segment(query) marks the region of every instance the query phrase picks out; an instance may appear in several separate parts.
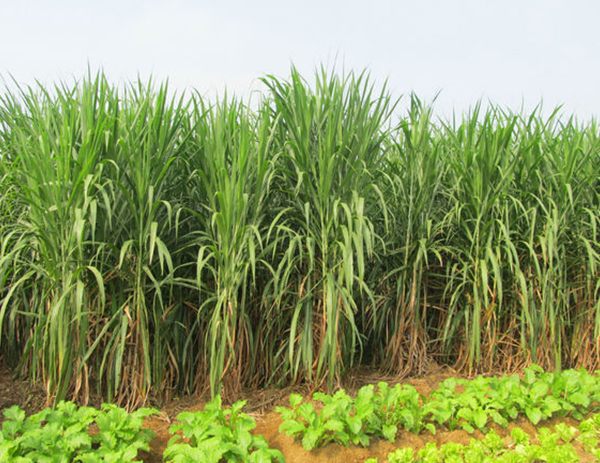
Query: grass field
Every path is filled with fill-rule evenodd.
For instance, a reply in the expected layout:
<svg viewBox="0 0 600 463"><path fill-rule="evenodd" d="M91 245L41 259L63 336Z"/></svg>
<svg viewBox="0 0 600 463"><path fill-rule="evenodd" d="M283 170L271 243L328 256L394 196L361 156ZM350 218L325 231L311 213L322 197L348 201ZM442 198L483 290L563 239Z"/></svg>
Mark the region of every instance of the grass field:
<svg viewBox="0 0 600 463"><path fill-rule="evenodd" d="M549 370L573 367L600 368L600 315L599 304L600 136L597 124L551 115L513 113L500 107L475 108L452 120L437 120L432 109L412 94L408 111L399 114L396 98L372 84L367 73L339 75L321 69L309 83L293 68L289 78L264 77L264 91L250 104L228 96L210 102L196 93L183 99L152 83L116 87L101 74L50 88L38 86L3 91L0 100L0 350L4 361L26 378L43 383L50 400L74 399L85 403L91 393L132 409L148 399L205 390L230 396L245 387L280 386L304 382L331 390L352 366L371 365L393 374L423 373L433 362L451 365L463 372L515 371L534 362Z"/></svg>

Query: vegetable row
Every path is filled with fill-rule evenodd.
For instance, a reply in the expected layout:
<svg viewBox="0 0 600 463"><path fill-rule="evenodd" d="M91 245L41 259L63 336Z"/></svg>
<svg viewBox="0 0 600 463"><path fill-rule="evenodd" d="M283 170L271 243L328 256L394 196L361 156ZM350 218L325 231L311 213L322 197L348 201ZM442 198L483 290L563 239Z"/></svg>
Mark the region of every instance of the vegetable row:
<svg viewBox="0 0 600 463"><path fill-rule="evenodd" d="M437 428L487 431L491 422L506 427L509 421L523 415L535 425L541 420L555 416L572 416L580 420L587 413L597 410L600 402L600 382L597 374L593 375L582 369L548 373L535 366L526 370L522 377L514 375L497 378L478 378L471 381L449 378L427 396L420 394L413 386L402 384L391 386L384 382L362 387L354 399L341 389L333 395L314 393L312 402L306 402L301 395L290 394L290 408L277 407L283 421L279 431L301 438L303 447L308 450L333 442L368 446L372 437L383 437L393 442L401 429L416 433L426 430L435 433ZM18 463L42 462L113 462L126 463L138 458L139 451L148 451L153 431L141 428L145 417L158 413L156 409L142 408L130 414L115 405L105 404L100 411L90 407L78 407L71 402L60 402L55 409L47 409L28 417L17 405L4 411L5 420L0 433L0 460ZM173 435L162 457L166 463L209 462L284 463L284 458L280 451L270 448L264 437L250 433L256 426L255 419L242 412L245 401L236 402L229 408L223 408L220 396L216 396L202 411L180 413L170 431ZM596 458L600 434L600 414L581 424L578 438ZM468 462L467 455L480 450L461 449L462 460L451 458L428 460L407 450L398 451L396 456L390 456L390 462L404 462L410 453L411 462L431 461ZM567 445L576 433L563 425L558 425L554 433L541 429L539 443L560 439ZM525 445L523 436L513 429L512 436L517 445ZM521 462L521 456L501 456L507 461ZM521 455L528 455L537 450L528 443L531 449ZM555 461L573 461L564 456ZM449 448L436 450L441 456ZM494 439L494 433L488 433L486 439ZM567 447L557 452L569 451Z"/></svg>
<svg viewBox="0 0 600 463"><path fill-rule="evenodd" d="M548 427L540 428L535 438L538 443L533 443L531 437L522 428L516 427L511 430L510 437L503 439L493 430L489 431L482 440L472 439L468 445L452 442L439 446L434 443L429 443L416 452L410 447L396 449L388 454L387 463L525 463L536 462L559 463L577 463L581 461L573 443L578 442L588 454L585 461L599 461L600 455L599 441L600 437L600 413L592 417L582 422L577 428L563 423L557 424L552 432ZM364 463L379 463L377 458L369 458Z"/></svg>
<svg viewBox="0 0 600 463"><path fill-rule="evenodd" d="M140 450L149 450L149 443L154 436L153 431L142 428L144 418L158 412L154 409L144 408L131 413L112 404L104 404L101 411L90 407L77 407L73 402L59 402L55 409L45 409L38 413L27 417L24 411L16 405L4 411L5 420L0 433L0 462L25 463L69 463L73 462L92 463L102 462L111 463L124 463L134 461ZM90 432L94 427L97 432Z"/></svg>
<svg viewBox="0 0 600 463"><path fill-rule="evenodd" d="M15 405L4 412L5 418L0 435L0 462L23 463L126 463L138 460L140 450L150 451L149 443L156 434L151 430L142 428L143 418L159 412L154 409L144 408L131 413L114 405L104 404L101 411L90 407L77 407L73 402L60 402L54 410L46 409L27 418L23 410ZM203 411L179 413L178 423L170 427L170 433L174 434L163 454L163 461L171 463L194 463L200 461L207 463L231 462L258 463L284 462L283 455L277 450L271 449L263 436L257 436L249 433L256 425L255 420L241 411L246 402L237 402L230 408L224 410L219 395L207 405Z"/></svg>
<svg viewBox="0 0 600 463"><path fill-rule="evenodd" d="M393 442L401 428L417 434L425 430L434 433L439 427L451 430L463 429L470 433L477 429L485 431L492 422L506 428L509 422L523 415L534 425L553 416L571 416L580 420L585 413L596 410L600 402L600 382L597 375L593 375L582 369L557 372L545 372L536 365L525 370L524 376L481 377L471 380L449 378L427 396L421 395L412 385L398 384L392 387L381 381L376 388L372 385L365 386L358 391L356 398L352 398L343 389L332 395L314 393L312 402L305 402L302 396L293 394L289 397L290 407L277 407L283 421L279 431L301 438L303 447L307 450L323 446L332 441L344 445L354 444L368 446L372 437L384 438Z"/></svg>

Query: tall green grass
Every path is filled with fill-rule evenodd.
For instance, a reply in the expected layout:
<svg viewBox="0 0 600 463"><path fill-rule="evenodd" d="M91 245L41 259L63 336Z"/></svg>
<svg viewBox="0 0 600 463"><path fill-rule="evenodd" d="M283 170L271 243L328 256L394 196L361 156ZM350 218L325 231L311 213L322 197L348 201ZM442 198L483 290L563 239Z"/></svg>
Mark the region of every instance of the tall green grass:
<svg viewBox="0 0 600 463"><path fill-rule="evenodd" d="M210 108L195 98L193 109L193 129L189 140L190 154L186 160L187 192L186 197L187 209L193 219L192 235L196 254L196 286L200 294L194 332L203 337L204 359L212 393L216 393L222 384L230 391L237 392L253 378L256 350L255 317L260 296L258 280L267 268L264 261L265 255L274 244L268 239L275 220L269 216L270 191L277 157L272 148L273 137L271 117L264 109L254 113L238 101L225 98Z"/></svg>
<svg viewBox="0 0 600 463"><path fill-rule="evenodd" d="M289 78L264 77L264 92L248 104L225 95L212 103L198 94L178 97L151 82L116 87L100 74L70 85L23 87L2 92L0 108L0 353L14 371L44 385L50 401L70 397L86 402L93 393L134 408L153 396L165 398L180 392L210 391L234 395L246 387L304 382L331 390L352 366L371 365L399 375L427 372L434 364L448 364L469 373L518 369L535 361L547 368L600 367L599 248L600 143L598 125L536 112L525 114L479 105L457 119L437 120L432 109L411 94L405 113L385 87L374 86L367 73L339 75L320 69L311 84L293 68Z"/></svg>
<svg viewBox="0 0 600 463"><path fill-rule="evenodd" d="M394 106L389 96L383 92L376 93L365 74L331 78L323 71L318 74L314 91L294 69L288 82L269 77L264 80L272 95L273 118L277 118L276 139L280 152L278 194L285 210L282 218L287 231L286 248L280 258L279 266L284 266L278 276L279 294L276 318L284 336L278 351L283 354L277 359L293 380L303 376L318 384L324 381L331 389L343 370L352 366L354 359L360 358L363 342L359 319L360 315L374 310L372 289L366 273L378 239L372 220L384 206L384 200L374 180L384 160L383 140L386 126ZM281 312L289 318L280 322Z"/></svg>

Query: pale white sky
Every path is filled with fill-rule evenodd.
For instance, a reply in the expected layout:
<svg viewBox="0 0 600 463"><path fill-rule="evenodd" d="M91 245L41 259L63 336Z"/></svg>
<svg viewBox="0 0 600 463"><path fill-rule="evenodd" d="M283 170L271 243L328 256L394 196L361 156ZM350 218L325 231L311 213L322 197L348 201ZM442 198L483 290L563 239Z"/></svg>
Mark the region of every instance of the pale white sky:
<svg viewBox="0 0 600 463"><path fill-rule="evenodd" d="M600 115L600 0L400 0L396 1L266 0L245 1L137 0L0 0L0 76L13 75L20 83L31 84L36 78L45 83L85 76L88 66L94 71L101 67L114 83L154 76L158 81L168 78L173 89L182 90L193 87L206 94L227 90L244 96L253 88L260 88L258 78L266 74L287 77L292 61L306 78L312 78L313 69L323 63L356 70L369 69L372 77L381 83L387 77L392 94L397 97L414 91L425 101L441 91L435 107L439 113L463 112L482 98L512 109L531 108L542 100L547 111L563 103L564 112L585 120Z"/></svg>

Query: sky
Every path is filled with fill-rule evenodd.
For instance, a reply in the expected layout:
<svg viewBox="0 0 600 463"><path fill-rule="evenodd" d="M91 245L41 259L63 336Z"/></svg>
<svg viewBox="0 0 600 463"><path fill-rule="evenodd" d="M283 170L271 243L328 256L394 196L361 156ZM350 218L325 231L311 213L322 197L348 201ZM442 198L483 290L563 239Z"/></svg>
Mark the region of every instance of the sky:
<svg viewBox="0 0 600 463"><path fill-rule="evenodd" d="M285 79L293 63L308 81L322 64L339 72L368 70L372 79L380 84L387 80L389 93L407 103L411 91L428 103L435 99L434 109L441 116L464 113L481 99L514 111L530 111L541 102L546 112L562 105L562 113L583 120L600 117L600 0L451 0L343 1L321 0L286 1L120 0L0 0L0 75L28 86L37 80L45 84L83 78L89 70L103 70L114 84L141 80L169 81L170 88L179 92L194 89L208 96L226 91L242 96L263 88L259 78L269 73Z"/></svg>

